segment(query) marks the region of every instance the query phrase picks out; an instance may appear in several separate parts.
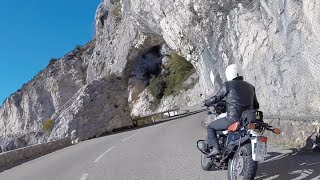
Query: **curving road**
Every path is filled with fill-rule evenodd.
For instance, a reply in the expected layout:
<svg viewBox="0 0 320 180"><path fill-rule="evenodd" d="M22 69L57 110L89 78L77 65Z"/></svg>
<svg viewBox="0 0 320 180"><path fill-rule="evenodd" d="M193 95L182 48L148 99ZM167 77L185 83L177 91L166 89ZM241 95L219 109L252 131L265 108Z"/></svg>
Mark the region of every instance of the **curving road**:
<svg viewBox="0 0 320 180"><path fill-rule="evenodd" d="M0 171L0 179L3 180L129 180L174 180L185 179L195 180L199 179L208 180L221 180L226 179L226 171L203 171L200 166L200 155L195 146L195 142L199 139L203 138L206 134L200 123L205 114L201 113L190 116L159 124L86 141L27 162L10 169ZM266 162L259 164L259 171L256 179L260 180L265 179L311 179L313 180L320 179L320 154L313 154L302 153L295 150L275 148L270 148L269 156Z"/></svg>

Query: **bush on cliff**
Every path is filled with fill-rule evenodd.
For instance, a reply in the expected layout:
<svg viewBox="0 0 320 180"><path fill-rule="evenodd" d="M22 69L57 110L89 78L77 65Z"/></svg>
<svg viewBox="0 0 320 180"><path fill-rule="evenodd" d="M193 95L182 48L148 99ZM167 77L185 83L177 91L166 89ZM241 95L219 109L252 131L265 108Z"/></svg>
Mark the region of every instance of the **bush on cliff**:
<svg viewBox="0 0 320 180"><path fill-rule="evenodd" d="M152 77L149 82L148 88L150 92L155 98L157 103L159 103L162 97L171 95L172 93L180 91L182 89L182 85L185 80L193 73L194 69L191 63L189 62L184 58L180 56L176 53L172 53L170 57L169 68L168 66L169 73L165 75L161 74Z"/></svg>
<svg viewBox="0 0 320 180"><path fill-rule="evenodd" d="M43 130L46 132L51 132L53 128L54 124L53 120L49 118L43 122Z"/></svg>
<svg viewBox="0 0 320 180"><path fill-rule="evenodd" d="M155 98L157 102L156 104L157 104L161 101L160 100L164 95L164 94L166 87L166 83L164 78L160 76L154 76L150 79L148 88L150 92Z"/></svg>
<svg viewBox="0 0 320 180"><path fill-rule="evenodd" d="M191 63L187 61L184 57L180 56L176 53L173 53L170 58L169 67L169 74L166 81L166 88L164 94L164 95L168 96L177 91L179 91L182 89L182 85L185 80L192 74L192 70L194 69Z"/></svg>

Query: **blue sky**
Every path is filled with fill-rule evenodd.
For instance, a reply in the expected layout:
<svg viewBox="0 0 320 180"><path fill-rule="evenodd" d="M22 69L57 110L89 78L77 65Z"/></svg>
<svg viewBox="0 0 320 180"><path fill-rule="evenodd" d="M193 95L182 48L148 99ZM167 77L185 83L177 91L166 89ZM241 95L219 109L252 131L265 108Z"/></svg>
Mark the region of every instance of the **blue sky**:
<svg viewBox="0 0 320 180"><path fill-rule="evenodd" d="M26 1L20 0L7 0L0 3L0 105L4 99L17 90L25 83L32 79L37 73L48 65L50 58L56 58L61 57L71 50L77 45L84 45L94 37L94 20L95 12L101 0L56 0L52 1L30 0Z"/></svg>

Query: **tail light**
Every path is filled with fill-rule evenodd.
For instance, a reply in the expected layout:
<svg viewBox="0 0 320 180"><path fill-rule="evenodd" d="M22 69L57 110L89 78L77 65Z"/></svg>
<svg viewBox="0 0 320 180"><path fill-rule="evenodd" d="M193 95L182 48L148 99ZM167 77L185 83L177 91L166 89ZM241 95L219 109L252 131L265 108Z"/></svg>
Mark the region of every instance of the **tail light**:
<svg viewBox="0 0 320 180"><path fill-rule="evenodd" d="M252 123L249 123L248 128L251 129L256 129L256 124Z"/></svg>
<svg viewBox="0 0 320 180"><path fill-rule="evenodd" d="M258 136L257 139L260 143L261 142L267 143L268 138L264 136Z"/></svg>

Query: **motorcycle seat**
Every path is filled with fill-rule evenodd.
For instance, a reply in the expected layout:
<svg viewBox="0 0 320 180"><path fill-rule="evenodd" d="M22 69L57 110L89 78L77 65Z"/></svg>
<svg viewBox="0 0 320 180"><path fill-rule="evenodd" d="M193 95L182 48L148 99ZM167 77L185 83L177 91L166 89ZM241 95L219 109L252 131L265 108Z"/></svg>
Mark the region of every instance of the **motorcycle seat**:
<svg viewBox="0 0 320 180"><path fill-rule="evenodd" d="M237 131L238 128L240 124L240 122L236 122L234 123L228 127L228 132L233 132Z"/></svg>

